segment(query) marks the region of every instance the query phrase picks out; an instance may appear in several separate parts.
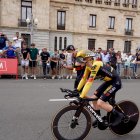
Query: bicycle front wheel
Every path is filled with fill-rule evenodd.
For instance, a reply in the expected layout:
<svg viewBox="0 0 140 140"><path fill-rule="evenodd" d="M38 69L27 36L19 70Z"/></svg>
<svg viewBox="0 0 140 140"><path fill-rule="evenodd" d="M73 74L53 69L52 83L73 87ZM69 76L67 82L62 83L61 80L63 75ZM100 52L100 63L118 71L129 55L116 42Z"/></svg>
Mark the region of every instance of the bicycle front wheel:
<svg viewBox="0 0 140 140"><path fill-rule="evenodd" d="M64 108L55 116L55 117L52 123L52 130L55 137L59 140L83 140L88 134L90 130L91 126L91 117L88 111L84 108L83 108L81 113L75 126L76 127L72 127L72 125L71 125L73 117L77 109L77 106L68 106Z"/></svg>
<svg viewBox="0 0 140 140"><path fill-rule="evenodd" d="M126 117L126 119L124 119L121 123L116 126L111 126L109 127L112 132L118 135L123 135L127 134L133 130L137 124L139 119L139 112L138 108L135 103L134 103L131 101L122 101L116 104L120 107L119 108L115 108L119 111L120 111L120 109L125 113ZM111 121L113 117L113 116L111 113L109 116L109 122L112 123Z"/></svg>

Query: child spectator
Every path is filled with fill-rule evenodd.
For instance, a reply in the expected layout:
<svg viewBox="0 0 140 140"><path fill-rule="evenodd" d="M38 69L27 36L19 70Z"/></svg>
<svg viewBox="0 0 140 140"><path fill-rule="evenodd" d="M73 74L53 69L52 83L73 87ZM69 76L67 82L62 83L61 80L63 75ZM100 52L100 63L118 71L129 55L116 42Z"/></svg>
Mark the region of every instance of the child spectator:
<svg viewBox="0 0 140 140"><path fill-rule="evenodd" d="M22 78L28 79L28 73L29 59L30 50L31 49L27 48L27 44L25 43L23 43L21 51L22 56L21 65L23 67L23 71L24 75L23 74Z"/></svg>
<svg viewBox="0 0 140 140"><path fill-rule="evenodd" d="M34 43L31 44L30 53L29 57L30 55L29 59L30 57L29 61L30 59L29 64L29 65L31 69L31 75L32 73L31 78L32 76L35 80L36 78L36 71L37 63L38 53L38 49L36 48Z"/></svg>
<svg viewBox="0 0 140 140"><path fill-rule="evenodd" d="M47 48L43 48L41 53L40 54L42 63L43 71L44 79L46 79L46 68L47 70L47 74L49 74L50 64L50 55L48 51L47 53Z"/></svg>
<svg viewBox="0 0 140 140"><path fill-rule="evenodd" d="M8 41L8 46L3 49L3 53L5 54L6 58L16 58L15 51L16 53L16 49L13 45L12 47L12 42L10 41Z"/></svg>

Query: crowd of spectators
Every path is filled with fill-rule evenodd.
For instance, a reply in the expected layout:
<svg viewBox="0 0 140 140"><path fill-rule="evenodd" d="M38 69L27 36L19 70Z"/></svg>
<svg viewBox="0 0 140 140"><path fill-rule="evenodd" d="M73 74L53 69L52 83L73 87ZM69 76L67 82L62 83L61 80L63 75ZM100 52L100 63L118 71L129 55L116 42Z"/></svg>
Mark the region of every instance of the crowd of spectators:
<svg viewBox="0 0 140 140"><path fill-rule="evenodd" d="M5 34L1 33L0 34L0 58L7 58L11 59L16 58L18 59L18 63L22 68L21 72L22 78L28 79L29 74L33 79L36 79L36 75L38 75L37 71L37 67L42 67L42 75L45 80L49 74L50 75L52 79L58 78L59 79L64 79L62 78L71 79L73 78L74 71L75 73L74 69L70 69L70 67L73 67L73 53L67 51L63 49L64 50L57 50L51 51L46 48L39 50L33 42L30 46L27 46L27 45L23 37L20 37L18 32L17 31L14 38L10 41ZM127 53L122 53L124 52L114 50L114 48L110 48L109 50L102 50L102 48L98 48L97 50L92 50L95 55L94 59L98 61L103 61L104 64L108 65L108 64L115 68L118 74L127 78L131 78L131 76L135 77L136 78L138 77L137 70L139 65L140 59L140 50L139 48L137 49L135 54Z"/></svg>

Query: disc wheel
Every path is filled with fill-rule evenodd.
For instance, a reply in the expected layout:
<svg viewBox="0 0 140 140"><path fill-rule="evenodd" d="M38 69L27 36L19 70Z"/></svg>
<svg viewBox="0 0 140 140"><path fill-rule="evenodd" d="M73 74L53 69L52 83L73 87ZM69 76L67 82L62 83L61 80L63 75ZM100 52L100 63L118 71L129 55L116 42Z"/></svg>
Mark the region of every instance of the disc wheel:
<svg viewBox="0 0 140 140"><path fill-rule="evenodd" d="M91 117L88 111L87 111L84 107L80 115L76 124L76 125L73 126L72 124L72 120L75 113L77 109L77 106L68 106L64 108L55 116L55 117L52 123L52 130L55 137L59 140L83 140L88 134L90 130L91 126Z"/></svg>
<svg viewBox="0 0 140 140"><path fill-rule="evenodd" d="M131 101L122 101L118 103L117 103L119 107L120 108L116 107L116 108L119 112L121 108L124 112L126 116L122 122L121 120L121 123L115 126L110 125L109 127L112 132L118 135L122 135L126 134L130 132L134 129L138 122L139 118L139 111L137 105ZM112 123L113 117L115 117L111 114L109 114L109 123Z"/></svg>

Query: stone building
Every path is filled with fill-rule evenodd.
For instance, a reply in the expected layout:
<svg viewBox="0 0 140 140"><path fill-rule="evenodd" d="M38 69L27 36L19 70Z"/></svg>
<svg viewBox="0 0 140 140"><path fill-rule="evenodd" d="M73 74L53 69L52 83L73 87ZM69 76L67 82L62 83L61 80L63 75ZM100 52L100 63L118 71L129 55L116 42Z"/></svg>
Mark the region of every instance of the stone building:
<svg viewBox="0 0 140 140"><path fill-rule="evenodd" d="M30 38L31 31L27 31L26 18L31 17L32 12L34 17L38 19L37 29L34 33L33 37L34 41L40 48L47 47L51 50L65 48L67 45L72 44L79 49L96 49L99 47L106 49L113 47L117 50L128 52L130 51L134 53L136 48L140 45L140 29L139 25L140 9L140 2L137 0L5 0L0 0L0 31L5 32L9 38L13 36L16 31L20 31L20 34L25 34L26 38Z"/></svg>

